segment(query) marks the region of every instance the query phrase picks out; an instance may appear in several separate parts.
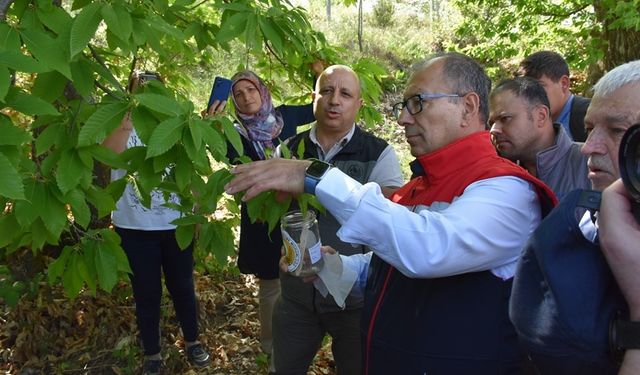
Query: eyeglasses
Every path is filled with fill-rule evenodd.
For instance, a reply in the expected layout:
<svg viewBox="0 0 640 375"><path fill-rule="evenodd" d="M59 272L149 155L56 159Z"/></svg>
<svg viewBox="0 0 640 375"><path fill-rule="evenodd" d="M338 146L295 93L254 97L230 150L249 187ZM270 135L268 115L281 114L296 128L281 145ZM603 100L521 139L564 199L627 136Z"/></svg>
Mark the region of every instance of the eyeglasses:
<svg viewBox="0 0 640 375"><path fill-rule="evenodd" d="M419 113L424 109L422 103L427 100L449 97L462 97L467 94L455 94L435 93L431 93L425 92L418 94L414 95L401 102L394 104L392 108L394 116L398 119L403 109L406 108L411 115L415 115Z"/></svg>

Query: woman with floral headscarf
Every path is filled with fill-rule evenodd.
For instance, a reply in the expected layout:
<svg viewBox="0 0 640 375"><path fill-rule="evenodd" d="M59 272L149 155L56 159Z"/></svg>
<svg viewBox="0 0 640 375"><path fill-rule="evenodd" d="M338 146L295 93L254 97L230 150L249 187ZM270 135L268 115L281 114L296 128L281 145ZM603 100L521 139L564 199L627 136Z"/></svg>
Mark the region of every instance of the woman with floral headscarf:
<svg viewBox="0 0 640 375"><path fill-rule="evenodd" d="M272 156L278 143L298 133L295 128L315 121L312 104L297 106L282 105L274 108L269 90L260 78L253 72L246 70L236 73L232 78L231 94L238 122L234 125L241 135L245 155L254 160L263 160ZM241 228L238 261L238 266L241 272L255 275L259 280L259 296L261 331L260 338L263 352L270 354L272 345L271 322L273 307L280 293L279 272L278 264L280 257L282 241L279 229L269 233L267 223L251 223L246 205L241 205ZM225 104L214 102L207 112L212 115L221 111ZM238 156L232 146L228 148L229 152L228 157L232 162ZM319 69L318 74L323 70Z"/></svg>

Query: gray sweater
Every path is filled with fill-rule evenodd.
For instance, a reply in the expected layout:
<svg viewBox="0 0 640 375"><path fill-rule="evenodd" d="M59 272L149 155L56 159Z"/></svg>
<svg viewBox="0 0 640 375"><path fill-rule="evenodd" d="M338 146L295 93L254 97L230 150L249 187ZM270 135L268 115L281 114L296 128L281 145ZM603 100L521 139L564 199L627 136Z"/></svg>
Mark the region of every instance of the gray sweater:
<svg viewBox="0 0 640 375"><path fill-rule="evenodd" d="M581 154L580 150L583 144L578 142L573 142L560 124L554 124L554 129L556 133L555 141L554 145L542 151L537 154L537 177L544 182L552 189L559 199L567 193L576 189L591 189L591 184L588 178L587 157Z"/></svg>

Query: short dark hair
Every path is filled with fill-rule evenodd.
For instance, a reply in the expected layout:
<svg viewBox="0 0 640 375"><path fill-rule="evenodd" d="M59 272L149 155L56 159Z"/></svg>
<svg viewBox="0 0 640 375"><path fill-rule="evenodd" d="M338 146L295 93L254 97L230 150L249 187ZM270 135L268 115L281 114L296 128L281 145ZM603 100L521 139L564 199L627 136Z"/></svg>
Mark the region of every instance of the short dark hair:
<svg viewBox="0 0 640 375"><path fill-rule="evenodd" d="M491 81L485 72L483 67L472 58L463 54L455 52L438 53L434 58L444 58L443 73L448 83L452 85L454 92L460 94L465 94L470 92L474 92L479 96L480 102L480 113L482 116L482 120L486 123L489 117L489 113L488 100L491 89Z"/></svg>
<svg viewBox="0 0 640 375"><path fill-rule="evenodd" d="M524 99L529 107L540 105L544 105L550 110L550 103L544 87L534 78L524 76L522 77L518 77L501 81L490 94L491 98L503 91L507 91L511 92L520 98Z"/></svg>
<svg viewBox="0 0 640 375"><path fill-rule="evenodd" d="M536 79L540 79L544 74L553 81L556 82L563 76L570 76L569 68L564 58L558 53L551 51L540 51L527 56L520 64L520 72L524 75Z"/></svg>

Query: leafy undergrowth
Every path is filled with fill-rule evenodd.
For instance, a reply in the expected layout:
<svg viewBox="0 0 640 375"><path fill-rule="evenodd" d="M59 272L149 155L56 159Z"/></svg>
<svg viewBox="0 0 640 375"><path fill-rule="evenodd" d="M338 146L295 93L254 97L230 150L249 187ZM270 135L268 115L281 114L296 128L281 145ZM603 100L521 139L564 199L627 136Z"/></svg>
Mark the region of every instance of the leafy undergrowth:
<svg viewBox="0 0 640 375"><path fill-rule="evenodd" d="M1 307L0 316L0 373L25 375L42 374L139 374L142 355L138 342L133 299L130 295L130 286L126 283L119 284L113 294L100 293L95 297L82 295L73 301L67 299L59 288L42 285L36 298L32 300L23 299L15 309ZM257 286L252 277L223 272L212 275L196 275L197 290L199 303L200 339L209 349L212 355L211 367L201 370L193 370L186 361L179 327L170 300L166 296L163 300L161 327L164 374L267 374L267 358L261 352L258 339L259 331L257 300ZM334 375L334 364L329 350L330 342L324 345L309 373L315 375Z"/></svg>

